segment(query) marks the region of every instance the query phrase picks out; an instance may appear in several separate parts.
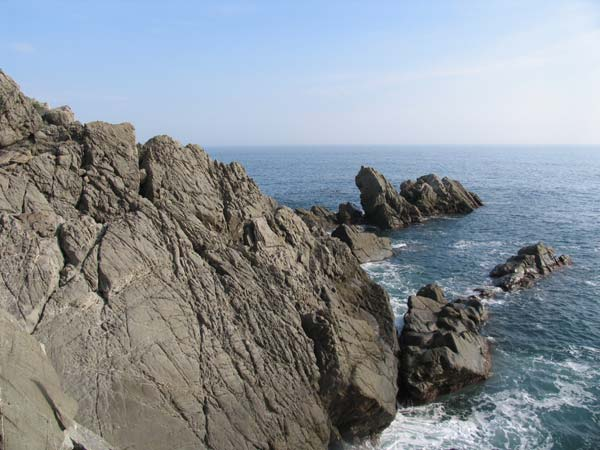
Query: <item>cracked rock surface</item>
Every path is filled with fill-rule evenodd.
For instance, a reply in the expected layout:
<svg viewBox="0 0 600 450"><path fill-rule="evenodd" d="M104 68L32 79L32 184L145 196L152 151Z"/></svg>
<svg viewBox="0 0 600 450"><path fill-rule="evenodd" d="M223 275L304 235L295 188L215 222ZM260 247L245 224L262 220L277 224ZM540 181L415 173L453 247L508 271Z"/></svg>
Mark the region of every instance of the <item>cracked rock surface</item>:
<svg viewBox="0 0 600 450"><path fill-rule="evenodd" d="M263 194L239 163L224 164L214 161L197 145L183 146L165 135L137 145L131 124L78 123L68 108L50 109L24 96L9 77L0 72L0 304L18 331L42 344L65 395L79 405L73 420L80 424L79 435L94 434L119 449L321 449L374 435L392 422L396 409L398 347L389 299L384 290L368 278L346 244L325 234L313 234L299 215ZM4 449L27 449L17 442L7 442Z"/></svg>

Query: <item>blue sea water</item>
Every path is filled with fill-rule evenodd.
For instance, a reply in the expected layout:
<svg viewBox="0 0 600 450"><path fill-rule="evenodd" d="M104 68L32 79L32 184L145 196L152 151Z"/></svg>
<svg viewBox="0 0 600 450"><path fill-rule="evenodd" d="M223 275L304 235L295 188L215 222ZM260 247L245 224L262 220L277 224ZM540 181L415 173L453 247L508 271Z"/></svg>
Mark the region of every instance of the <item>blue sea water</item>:
<svg viewBox="0 0 600 450"><path fill-rule="evenodd" d="M574 266L540 281L533 289L503 295L489 302L490 319L484 330L493 343L493 376L486 382L423 406L403 407L377 444L368 444L366 448L391 449L600 449L600 148L561 147L316 147L218 148L208 150L217 160L242 162L263 191L289 207L308 207L317 203L336 209L340 202L360 200L353 179L362 164L375 167L397 186L401 181L432 172L458 179L483 199L486 206L467 216L435 219L389 235L400 253L390 260L363 265L370 275L389 292L399 328L409 295L428 282L437 282L451 294L463 294L486 283L489 270L526 244L541 240L574 258Z"/></svg>

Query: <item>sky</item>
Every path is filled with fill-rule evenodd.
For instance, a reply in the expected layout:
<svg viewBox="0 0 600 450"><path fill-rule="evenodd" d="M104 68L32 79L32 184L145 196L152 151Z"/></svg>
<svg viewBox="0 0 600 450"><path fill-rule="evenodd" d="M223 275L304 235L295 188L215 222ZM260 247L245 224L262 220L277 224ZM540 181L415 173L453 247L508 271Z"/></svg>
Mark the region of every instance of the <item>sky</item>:
<svg viewBox="0 0 600 450"><path fill-rule="evenodd" d="M26 94L55 106L69 104L80 121L133 122L140 143L157 134L169 134L184 143L191 142L206 146L231 145L389 145L405 144L492 145L600 144L600 0L519 0L273 1L245 0L199 1L59 1L0 0L0 68L17 81Z"/></svg>

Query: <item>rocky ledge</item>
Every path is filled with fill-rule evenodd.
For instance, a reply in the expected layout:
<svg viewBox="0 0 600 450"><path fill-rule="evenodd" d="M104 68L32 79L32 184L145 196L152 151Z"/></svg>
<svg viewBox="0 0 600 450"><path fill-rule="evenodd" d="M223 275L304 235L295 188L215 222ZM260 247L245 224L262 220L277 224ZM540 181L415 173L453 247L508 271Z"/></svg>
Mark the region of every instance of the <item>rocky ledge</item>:
<svg viewBox="0 0 600 450"><path fill-rule="evenodd" d="M24 340L17 353L0 351L0 382L3 449L55 448L72 422L115 447L132 450L201 449L324 449L343 440L354 441L378 433L392 421L396 411L397 377L397 339L388 295L363 272L347 244L324 233L316 236L293 211L264 195L240 165L215 162L197 145L183 145L164 135L139 145L131 124L78 123L68 108L52 109L23 95L10 77L0 73L0 309L12 325L2 325L2 350L13 348L9 342ZM67 439L70 447L82 448L77 437Z"/></svg>
<svg viewBox="0 0 600 450"><path fill-rule="evenodd" d="M356 184L360 191L361 204L364 210L364 222L378 227L383 230L403 228L413 223L417 223L428 217L449 214L466 214L483 205L481 199L475 194L466 190L460 182L446 178L441 179L436 175L432 174L420 177L415 181L408 180L401 184L401 190L397 191L389 181L375 169L368 167L362 167L356 177Z"/></svg>
<svg viewBox="0 0 600 450"><path fill-rule="evenodd" d="M495 267L490 273L495 285L506 291L512 291L521 288L526 288L530 287L540 278L552 272L561 267L573 264L571 259L568 255L555 256L555 252L553 248L546 246L542 241L538 243L521 248L516 255L508 258L506 262Z"/></svg>
<svg viewBox="0 0 600 450"><path fill-rule="evenodd" d="M399 338L400 352L399 401L423 402L430 401L441 395L456 391L468 385L482 381L489 377L491 369L491 360L490 347L487 339L479 334L479 330L487 316L486 309L479 299L475 298L458 299L449 303L440 287L434 284L422 288L408 299L408 310L404 318L404 326Z"/></svg>

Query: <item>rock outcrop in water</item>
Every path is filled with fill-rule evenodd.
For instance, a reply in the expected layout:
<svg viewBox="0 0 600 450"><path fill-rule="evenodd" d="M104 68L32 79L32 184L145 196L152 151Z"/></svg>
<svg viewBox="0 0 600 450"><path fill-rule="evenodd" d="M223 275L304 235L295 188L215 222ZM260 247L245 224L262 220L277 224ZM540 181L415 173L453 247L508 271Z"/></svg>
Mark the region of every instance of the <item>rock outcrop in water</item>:
<svg viewBox="0 0 600 450"><path fill-rule="evenodd" d="M356 177L356 184L360 191L361 203L365 213L364 220L367 224L376 226L383 230L403 228L413 223L421 222L424 218L446 214L463 214L471 212L484 204L477 195L468 191L457 181L446 178L441 179L436 175L431 174L419 178L416 182L411 180L403 182L399 193L384 176L374 169L369 167L362 167Z"/></svg>
<svg viewBox="0 0 600 450"><path fill-rule="evenodd" d="M31 375L40 367L45 375L37 380L47 396L28 403L29 391L17 388L9 404L2 399L2 415L18 424L41 415L47 419L49 435L59 440L61 424L52 422L52 407L71 397L79 406L76 415L70 405L63 413L120 449L261 449L326 448L342 439L355 440L381 431L395 417L397 385L397 341L389 299L384 290L368 278L346 244L329 236L312 234L301 217L262 194L240 165L215 163L199 146L179 144L168 136L160 136L137 145L132 125L96 122L80 125L67 109L50 110L23 95L12 80L0 72L0 308L13 318L15 331L31 350ZM6 372L3 360L0 381L3 394L19 380L21 372ZM57 376L53 375L33 341L41 343ZM24 442L4 441L3 449L26 449Z"/></svg>
<svg viewBox="0 0 600 450"><path fill-rule="evenodd" d="M521 288L527 288L533 286L536 280L552 272L561 267L573 264L571 259L568 255L555 256L555 252L553 248L547 246L542 242L537 242L539 243L521 248L515 256L509 258L505 263L498 265L491 271L490 275L494 280L495 285L506 291L512 291Z"/></svg>
<svg viewBox="0 0 600 450"><path fill-rule="evenodd" d="M468 385L484 380L489 377L491 368L491 357L489 344L486 338L479 334L479 329L486 318L487 313L482 303L477 298L459 299L450 303L445 297L440 287L436 285L427 285L419 290L417 294L408 298L408 310L404 318L404 326L400 335L399 400L421 402L430 401L441 395L456 391Z"/></svg>
<svg viewBox="0 0 600 450"><path fill-rule="evenodd" d="M364 219L367 224L376 226L383 230L402 228L412 223L421 222L422 216L418 208L411 204L402 196L396 190L388 180L381 174L374 169L369 167L362 167L356 177L356 184L360 191L360 200L365 213Z"/></svg>
<svg viewBox="0 0 600 450"><path fill-rule="evenodd" d="M480 198L475 194L465 189L460 182L445 177L441 180L435 173L420 177L416 181L410 180L406 181L401 184L400 193L410 203L416 206L424 217L451 214L467 214L484 205Z"/></svg>

